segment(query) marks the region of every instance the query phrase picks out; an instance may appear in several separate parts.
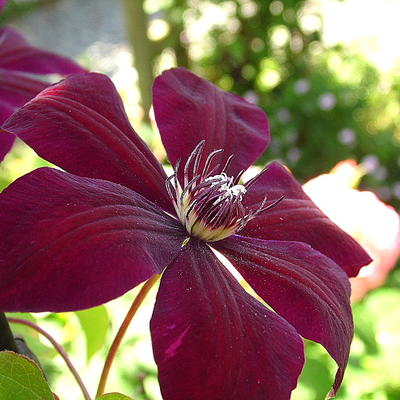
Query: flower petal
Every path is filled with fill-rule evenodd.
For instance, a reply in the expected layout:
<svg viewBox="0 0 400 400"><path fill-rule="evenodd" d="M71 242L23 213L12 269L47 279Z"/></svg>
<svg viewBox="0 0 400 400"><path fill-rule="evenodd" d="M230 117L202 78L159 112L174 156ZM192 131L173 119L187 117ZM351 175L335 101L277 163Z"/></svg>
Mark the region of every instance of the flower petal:
<svg viewBox="0 0 400 400"><path fill-rule="evenodd" d="M18 72L4 70L0 68L0 125L13 113L15 109L23 105L34 97L42 90L49 85L44 82L29 78ZM0 163L13 145L15 136L11 134L7 134L0 131Z"/></svg>
<svg viewBox="0 0 400 400"><path fill-rule="evenodd" d="M218 260L207 246L192 238L174 262L168 266L163 274L151 323L152 339L155 359L159 370L159 380L164 400L204 400L241 399L262 400L268 399L287 400L295 387L304 361L303 344L293 327L276 314L270 311L245 291Z"/></svg>
<svg viewBox="0 0 400 400"><path fill-rule="evenodd" d="M0 162L2 161L11 148L14 142L15 138L13 135L4 133L0 131ZM1 103L0 106L0 124L1 122L1 116L2 112L1 107Z"/></svg>
<svg viewBox="0 0 400 400"><path fill-rule="evenodd" d="M4 27L0 29L0 66L1 68L24 72L42 74L57 73L63 75L85 72L85 69L81 67L70 59L30 46L23 36L13 29L9 27Z"/></svg>
<svg viewBox="0 0 400 400"><path fill-rule="evenodd" d="M209 82L182 68L176 68L164 72L155 81L153 88L153 100L155 116L160 133L170 161L174 164L180 159L183 166L197 144L202 140L206 140L203 156L199 166L203 167L208 154L217 149L224 149L222 156L218 160L223 166L230 155L235 154L227 173L233 176L243 169L247 169L263 152L269 143L269 126L267 118L264 112L256 106L247 102L238 96L222 91Z"/></svg>
<svg viewBox="0 0 400 400"><path fill-rule="evenodd" d="M330 259L306 244L298 242L270 241L234 236L214 244L215 248L227 257L260 297L264 299L271 307L294 326L300 334L306 338L322 344L339 366L331 394L335 394L342 381L344 372L346 368L353 336L353 321L350 304L350 283L344 271Z"/></svg>
<svg viewBox="0 0 400 400"><path fill-rule="evenodd" d="M66 311L87 308L103 303L120 295L162 270L177 254L185 237L180 224L136 193L119 185L106 181L79 177L49 168L41 168L17 180L0 194L0 305L0 311Z"/></svg>
<svg viewBox="0 0 400 400"><path fill-rule="evenodd" d="M269 240L284 240L305 242L332 259L350 276L356 276L361 267L370 263L372 259L357 242L335 224L319 209L303 191L301 186L285 168L277 162L273 162L261 174L245 195L243 203L245 207L256 208L267 195L268 203L272 203L284 195L284 200L268 211L259 215L247 224L240 234L246 236Z"/></svg>
<svg viewBox="0 0 400 400"><path fill-rule="evenodd" d="M104 75L92 73L71 76L42 92L38 96L12 116L3 127L3 129L17 135L35 150L42 157L70 172L78 175L109 180L128 187L169 211L173 208L165 188L166 174L149 149L132 128L125 113L121 99L110 79Z"/></svg>
<svg viewBox="0 0 400 400"><path fill-rule="evenodd" d="M2 11L5 6L7 2L7 0L0 0L0 12L2 12Z"/></svg>
<svg viewBox="0 0 400 400"><path fill-rule="evenodd" d="M15 109L22 106L34 97L41 91L50 85L49 84L23 75L22 73L6 70L0 68L0 107L4 102Z"/></svg>
<svg viewBox="0 0 400 400"><path fill-rule="evenodd" d="M0 162L2 161L11 148L14 142L15 138L15 136L11 134L5 133L0 130ZM9 105L1 100L0 101L0 126L13 112L13 108Z"/></svg>
<svg viewBox="0 0 400 400"><path fill-rule="evenodd" d="M222 241L214 243L214 247L228 258L244 278L263 299L277 312L296 328L299 333L306 338L322 344L336 361L339 367L333 387L333 394L339 388L347 364L353 333L353 324L350 303L350 283L344 271L329 258L316 251L306 244L298 242L269 241L233 236Z"/></svg>

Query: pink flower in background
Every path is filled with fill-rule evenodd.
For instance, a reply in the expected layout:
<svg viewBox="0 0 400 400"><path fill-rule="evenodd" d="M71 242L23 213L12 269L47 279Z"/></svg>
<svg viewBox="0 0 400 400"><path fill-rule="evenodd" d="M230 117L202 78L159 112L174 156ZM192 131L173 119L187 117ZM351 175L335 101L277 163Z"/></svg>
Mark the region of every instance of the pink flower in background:
<svg viewBox="0 0 400 400"><path fill-rule="evenodd" d="M49 86L49 83L43 81L32 77L31 74L54 74L66 75L74 73L84 72L85 70L74 62L68 59L47 51L42 50L29 45L27 41L16 31L9 27L2 27L0 30L0 124L4 122L15 110L23 105L37 95L40 91ZM0 133L0 162L10 149L14 141L14 136ZM0 13L7 1L0 0Z"/></svg>
<svg viewBox="0 0 400 400"><path fill-rule="evenodd" d="M388 272L396 265L400 252L400 217L395 210L378 199L376 195L371 192L352 189L363 173L355 161L349 160L340 163L328 174L321 175L307 182L303 187L305 191L320 208L327 214L329 218L357 240L368 252L373 259L371 263L361 269L358 278L351 278L352 290L352 301L359 300L370 290L380 286L384 283Z"/></svg>

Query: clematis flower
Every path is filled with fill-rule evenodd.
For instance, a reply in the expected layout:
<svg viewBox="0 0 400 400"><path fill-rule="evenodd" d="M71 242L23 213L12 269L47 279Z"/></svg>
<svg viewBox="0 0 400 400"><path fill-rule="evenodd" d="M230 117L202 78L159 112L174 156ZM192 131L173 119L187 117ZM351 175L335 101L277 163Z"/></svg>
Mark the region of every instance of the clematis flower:
<svg viewBox="0 0 400 400"><path fill-rule="evenodd" d="M7 121L2 129L20 137L40 155L68 172L47 168L38 169L14 182L0 196L0 311L67 311L92 307L117 297L156 274L162 274L150 328L162 395L165 400L289 399L304 364L302 336L322 344L339 365L331 395L340 387L347 361L353 333L348 276L353 276L371 259L354 240L335 225L315 206L289 172L277 162L273 162L256 177L242 185L240 176L263 152L270 140L268 120L262 110L239 97L225 92L188 71L180 68L167 71L156 79L153 88L155 118L174 173L169 179L145 144L130 126L120 98L107 76L92 73L72 76L42 92ZM222 253L273 311L247 293L215 255L215 251Z"/></svg>
<svg viewBox="0 0 400 400"><path fill-rule="evenodd" d="M355 189L356 183L363 174L362 168L353 160L347 160L339 163L327 174L321 175L309 181L302 186L304 190L329 218L358 241L368 252L372 257L373 261L361 269L357 277L351 279L352 293L351 297L352 301L357 301L363 298L367 292L382 285L385 281L388 274L395 266L400 254L400 217L395 210L378 199L374 193Z"/></svg>
<svg viewBox="0 0 400 400"><path fill-rule="evenodd" d="M49 52L30 46L24 38L17 32L9 27L2 27L0 30L0 124L4 122L13 112L35 96L42 90L49 86L49 84L41 80L31 77L30 74L49 74L54 73L64 75L75 73L83 73L85 70L71 60ZM10 149L14 141L14 136L2 133L0 136L0 162ZM6 2L4 1L0 3L0 13Z"/></svg>

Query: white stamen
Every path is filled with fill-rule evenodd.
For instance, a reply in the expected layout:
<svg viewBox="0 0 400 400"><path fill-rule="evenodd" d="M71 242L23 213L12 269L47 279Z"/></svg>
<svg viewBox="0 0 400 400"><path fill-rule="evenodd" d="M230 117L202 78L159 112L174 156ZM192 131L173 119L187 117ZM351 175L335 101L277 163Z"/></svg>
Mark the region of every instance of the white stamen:
<svg viewBox="0 0 400 400"><path fill-rule="evenodd" d="M222 192L221 196L218 197L217 201L227 198L231 199L236 198L234 197L239 198L239 201L241 201L243 196L247 191L244 186L240 185L235 185L231 187L230 187L226 184L225 184L219 189L221 193Z"/></svg>
<svg viewBox="0 0 400 400"><path fill-rule="evenodd" d="M216 174L218 175L211 176L203 180L206 182L212 181L211 186L213 186L221 182L228 182L229 180L226 174L224 173L220 173L222 174Z"/></svg>

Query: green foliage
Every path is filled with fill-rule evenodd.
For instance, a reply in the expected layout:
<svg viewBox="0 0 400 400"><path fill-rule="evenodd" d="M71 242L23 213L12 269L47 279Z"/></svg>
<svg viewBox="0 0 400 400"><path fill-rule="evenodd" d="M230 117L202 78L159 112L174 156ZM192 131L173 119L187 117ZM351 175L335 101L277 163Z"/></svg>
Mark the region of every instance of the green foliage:
<svg viewBox="0 0 400 400"><path fill-rule="evenodd" d="M96 400L131 400L133 399L129 397L119 393L108 393L101 396L102 397L97 397Z"/></svg>
<svg viewBox="0 0 400 400"><path fill-rule="evenodd" d="M307 398L307 400L317 400L324 399L330 389L332 380L332 373L328 367L327 358L323 351L317 348L318 346L310 342L306 348L306 363L303 370L300 381L300 390L294 391L293 400Z"/></svg>
<svg viewBox="0 0 400 400"><path fill-rule="evenodd" d="M52 374L51 369L48 368L51 364L46 361L53 358L58 354L48 341L41 341L39 333L33 329L24 325L18 324L11 324L12 331L15 336L19 336L23 338L26 342L30 350L35 354L40 354L43 363L42 367L46 368L46 377L51 378ZM37 324L41 325L41 323L35 316L35 314L25 313L6 313L7 317L9 317L26 320Z"/></svg>
<svg viewBox="0 0 400 400"><path fill-rule="evenodd" d="M396 206L400 203L393 195L394 187L400 184L398 173L400 162L399 156L400 150L399 94L400 80L396 74L385 75L349 47L340 46L325 48L317 24L313 29L306 25L303 17L309 6L308 2L300 0L283 1L275 0L206 0L194 2L191 6L179 0L162 2L158 7L156 1L146 0L146 8L150 14L164 19L170 25L170 33L157 46L174 50L178 66L186 66L223 88L253 100L266 111L271 121L272 144L260 162L260 166L273 159L281 160L292 168L297 178L304 181L314 176L328 171L339 161L352 158L359 162L373 154L378 162L377 168L364 177L360 187L375 191ZM218 22L202 23L215 10L225 16ZM200 31L194 35L189 33L196 29ZM313 15L317 21L320 16Z"/></svg>
<svg viewBox="0 0 400 400"><path fill-rule="evenodd" d="M353 309L356 329L356 333L352 348L352 352L345 380L344 390L336 397L341 400L350 400L356 398L361 400L378 399L396 399L400 391L400 375L398 367L398 360L400 356L400 322L398 318L398 305L400 301L400 289L387 288L383 287L371 293L360 303L355 305Z"/></svg>
<svg viewBox="0 0 400 400"><path fill-rule="evenodd" d="M91 309L75 312L80 322L82 328L85 335L86 343L87 361L89 361L92 356L105 345L105 342L109 327L110 326L108 314L105 306L102 305Z"/></svg>
<svg viewBox="0 0 400 400"><path fill-rule="evenodd" d="M40 368L31 360L21 355L8 351L0 352L0 398L3 400L54 400L53 395L48 385Z"/></svg>
<svg viewBox="0 0 400 400"><path fill-rule="evenodd" d="M7 155L4 161L0 163L0 191L2 190L12 182L21 176L32 171L33 170L45 166L50 166L50 163L38 157L34 151L26 145L18 140L17 140L13 147L12 152Z"/></svg>
<svg viewBox="0 0 400 400"><path fill-rule="evenodd" d="M17 2L14 0L8 0L8 1L3 11L0 15L0 26L7 23L14 18L18 17L31 12L37 7L40 0L29 0L22 2Z"/></svg>

